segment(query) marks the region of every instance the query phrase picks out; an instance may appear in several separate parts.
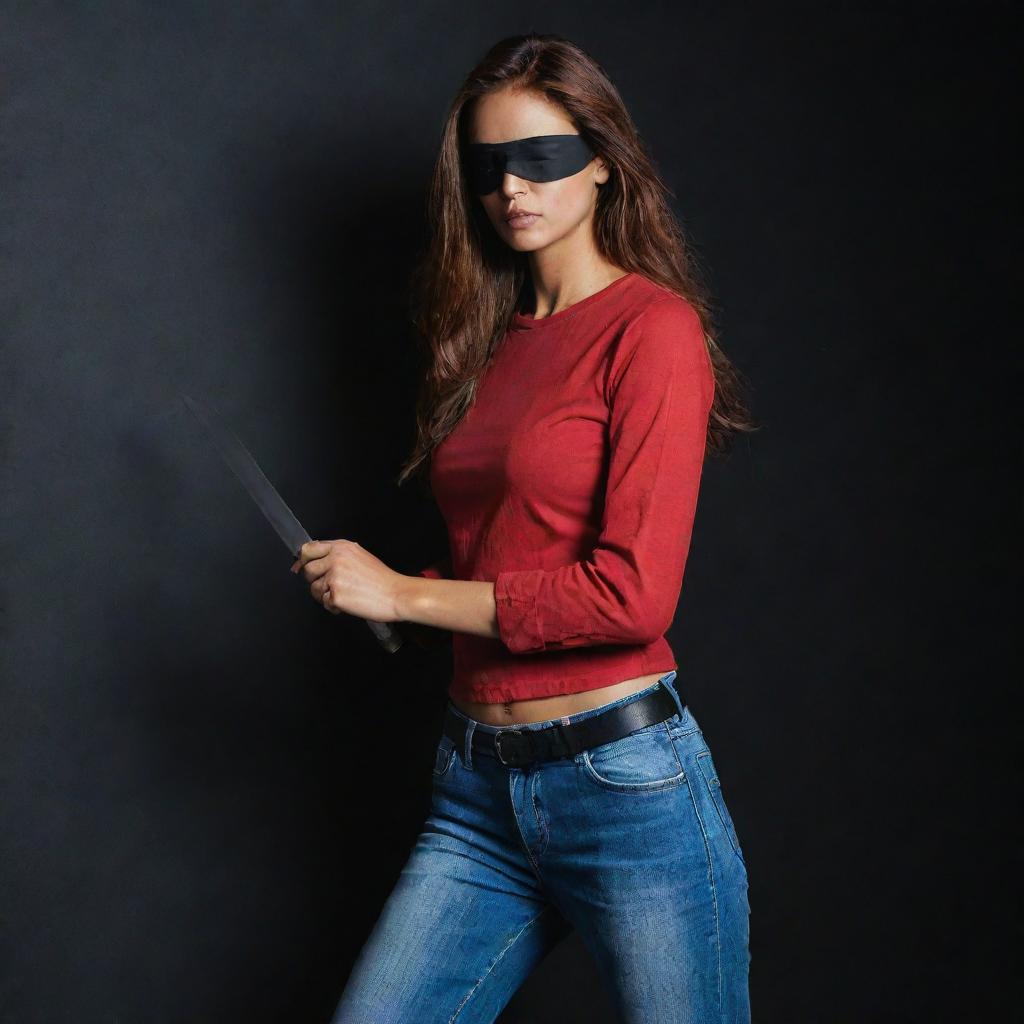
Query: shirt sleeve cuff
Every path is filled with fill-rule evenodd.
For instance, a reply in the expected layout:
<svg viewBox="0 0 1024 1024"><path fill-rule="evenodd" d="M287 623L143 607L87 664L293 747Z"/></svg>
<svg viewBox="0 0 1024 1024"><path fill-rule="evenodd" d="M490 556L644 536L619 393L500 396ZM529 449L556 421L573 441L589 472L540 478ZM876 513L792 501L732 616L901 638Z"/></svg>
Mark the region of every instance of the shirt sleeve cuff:
<svg viewBox="0 0 1024 1024"><path fill-rule="evenodd" d="M426 578L435 579L444 579L449 578L450 568L447 557L418 571L416 575Z"/></svg>
<svg viewBox="0 0 1024 1024"><path fill-rule="evenodd" d="M529 584L530 577L535 574L534 570L499 571L494 585L497 625L500 639L511 653L521 653L544 650L546 645L538 606Z"/></svg>

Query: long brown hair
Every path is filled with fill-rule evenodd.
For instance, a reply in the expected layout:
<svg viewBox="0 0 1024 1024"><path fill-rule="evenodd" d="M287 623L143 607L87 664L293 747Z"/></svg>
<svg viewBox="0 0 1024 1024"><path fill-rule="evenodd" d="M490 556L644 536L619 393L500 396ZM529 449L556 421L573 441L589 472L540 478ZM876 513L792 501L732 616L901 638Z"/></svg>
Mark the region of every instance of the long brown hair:
<svg viewBox="0 0 1024 1024"><path fill-rule="evenodd" d="M757 430L741 400L741 376L718 346L711 304L700 268L667 199L674 194L661 180L619 94L601 65L581 47L558 35L529 33L499 40L467 76L449 108L431 181L427 212L430 238L411 276L411 314L426 363L417 403L415 446L396 480L399 485L428 461L432 450L446 437L472 405L478 379L509 325L529 274L526 254L513 250L499 238L466 183L461 158L473 102L478 96L503 88L533 90L560 104L582 137L610 168L610 179L600 187L594 215L595 240L600 253L615 266L661 284L689 302L700 317L717 385L708 427L707 452L725 454L736 432Z"/></svg>

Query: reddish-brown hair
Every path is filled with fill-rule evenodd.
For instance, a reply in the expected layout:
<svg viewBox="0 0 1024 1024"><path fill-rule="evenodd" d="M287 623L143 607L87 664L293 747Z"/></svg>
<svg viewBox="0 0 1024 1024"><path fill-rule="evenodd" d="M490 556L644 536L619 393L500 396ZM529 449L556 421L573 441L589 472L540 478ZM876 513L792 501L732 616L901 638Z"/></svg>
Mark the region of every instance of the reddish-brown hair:
<svg viewBox="0 0 1024 1024"><path fill-rule="evenodd" d="M511 248L497 235L478 200L468 188L461 160L474 100L498 89L532 90L561 106L580 134L609 167L610 179L600 187L594 215L595 242L599 251L611 264L659 283L689 302L701 319L716 382L708 430L708 452L725 454L736 432L757 430L741 400L742 378L719 347L710 300L694 254L668 201L674 194L663 184L616 88L598 62L577 44L557 35L532 33L506 38L495 44L466 78L449 108L432 176L428 204L429 239L411 278L412 319L427 363L416 408L416 441L396 481L400 484L417 470L425 471L432 450L448 435L472 404L478 380L509 325L529 275L526 255Z"/></svg>

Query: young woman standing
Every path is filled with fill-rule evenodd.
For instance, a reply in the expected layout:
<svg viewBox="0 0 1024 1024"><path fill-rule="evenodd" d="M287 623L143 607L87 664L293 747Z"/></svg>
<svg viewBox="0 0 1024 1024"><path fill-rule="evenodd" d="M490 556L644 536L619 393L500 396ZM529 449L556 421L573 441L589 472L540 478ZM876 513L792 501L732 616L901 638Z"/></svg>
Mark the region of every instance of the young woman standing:
<svg viewBox="0 0 1024 1024"><path fill-rule="evenodd" d="M705 451L724 451L734 431L753 429L737 394L737 376L714 340L706 301L662 185L617 91L595 59L562 37L532 34L499 42L467 77L448 114L431 189L432 241L417 276L417 326L430 347L431 365L418 410L418 443L401 479L423 465L449 530L450 554L415 577L398 574L353 541L310 542L296 563L329 611L444 631L453 644L454 674L433 770L432 811L341 995L332 1024L491 1023L535 966L570 928L577 928L596 961L621 1020L635 1024L749 1021L747 873L710 750L683 696L676 659L666 639L681 590Z"/></svg>

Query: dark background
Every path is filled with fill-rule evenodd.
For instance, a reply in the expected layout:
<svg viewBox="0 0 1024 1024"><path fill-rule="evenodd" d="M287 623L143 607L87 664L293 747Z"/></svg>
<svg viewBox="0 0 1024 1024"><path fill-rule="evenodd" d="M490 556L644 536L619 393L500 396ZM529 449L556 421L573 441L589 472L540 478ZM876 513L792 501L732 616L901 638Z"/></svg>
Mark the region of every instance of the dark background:
<svg viewBox="0 0 1024 1024"><path fill-rule="evenodd" d="M214 401L316 538L353 537L398 570L412 573L440 554L445 527L423 488L394 482L412 438L417 363L406 315L405 284L423 234L425 190L444 114L461 77L497 38L532 28L565 34L591 50L617 82L709 273L725 348L751 382L761 432L707 466L685 583L672 636L683 688L713 747L750 869L753 1020L761 1023L1003 1020L1020 906L1008 851L1016 809L1015 645L1009 631L1019 569L1019 333L1009 259L1019 255L1019 121L1011 59L1020 45L1009 4L847 4L754 8L715 4L530 4L505 14L476 5L116 3L95 4L5 4L0 15L2 126L2 699L0 706L0 1018L4 1023L325 1022L424 817L449 663L412 645L388 656L361 622L318 609L282 545L175 396L179 388ZM544 963L501 1018L504 1024L610 1020L597 978L574 936Z"/></svg>

